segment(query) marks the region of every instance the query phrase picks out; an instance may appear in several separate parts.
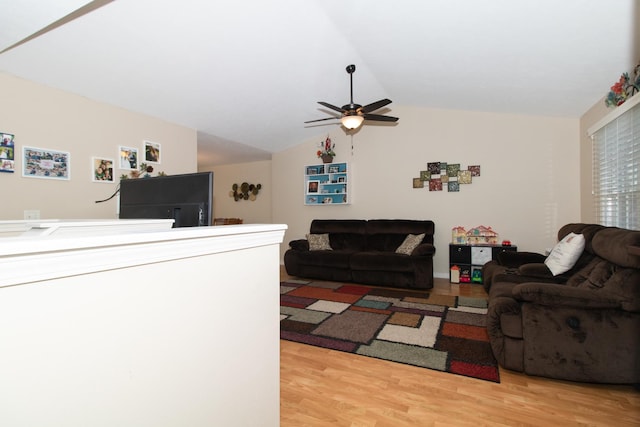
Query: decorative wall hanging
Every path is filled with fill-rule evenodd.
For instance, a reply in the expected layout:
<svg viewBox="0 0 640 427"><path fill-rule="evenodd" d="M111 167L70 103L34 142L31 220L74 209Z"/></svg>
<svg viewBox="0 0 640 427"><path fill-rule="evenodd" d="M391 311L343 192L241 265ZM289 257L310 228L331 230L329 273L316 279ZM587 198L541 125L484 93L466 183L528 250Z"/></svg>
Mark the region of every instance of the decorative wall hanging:
<svg viewBox="0 0 640 427"><path fill-rule="evenodd" d="M23 176L26 177L51 179L70 180L70 153L55 150L30 147L23 147Z"/></svg>
<svg viewBox="0 0 640 427"><path fill-rule="evenodd" d="M0 133L2 138L0 142L0 172L14 173L15 168L15 151L14 134L4 133Z"/></svg>
<svg viewBox="0 0 640 427"><path fill-rule="evenodd" d="M229 196L234 198L235 201L246 200L255 201L259 192L262 187L260 183L255 185L244 182L240 185L234 183L232 186L232 190L229 192Z"/></svg>
<svg viewBox="0 0 640 427"><path fill-rule="evenodd" d="M627 72L623 73L620 77L619 81L612 85L605 101L606 106L613 108L622 104L629 98L640 90L640 63L634 68L634 76L632 80Z"/></svg>
<svg viewBox="0 0 640 427"><path fill-rule="evenodd" d="M114 161L113 159L109 159L97 157L93 157L91 165L92 165L92 178L94 182L109 183L114 183L114 178L113 171Z"/></svg>
<svg viewBox="0 0 640 427"><path fill-rule="evenodd" d="M134 178L132 179L141 178L147 178L152 176L151 174L154 170L153 166L149 165L145 163L141 163L139 169L133 170L128 175L123 173L120 177L121 180L125 179ZM160 171L156 176L166 176L166 172Z"/></svg>
<svg viewBox="0 0 640 427"><path fill-rule="evenodd" d="M161 147L159 143L144 140L145 162L161 163Z"/></svg>
<svg viewBox="0 0 640 427"><path fill-rule="evenodd" d="M317 152L317 157L322 159L324 163L332 163L334 158L336 154L334 150L335 148L335 143L332 143L331 139L328 135L325 140L320 142L319 147L321 148Z"/></svg>
<svg viewBox="0 0 640 427"><path fill-rule="evenodd" d="M138 149L133 147L119 146L119 168L123 169L138 170Z"/></svg>
<svg viewBox="0 0 640 427"><path fill-rule="evenodd" d="M480 177L480 165L469 166L466 170L458 163L436 162L427 162L427 170L421 170L418 178L413 178L413 188L427 188L431 191L444 191L445 187L447 192L460 192L460 185L472 184L473 177ZM422 185L418 184L420 181Z"/></svg>

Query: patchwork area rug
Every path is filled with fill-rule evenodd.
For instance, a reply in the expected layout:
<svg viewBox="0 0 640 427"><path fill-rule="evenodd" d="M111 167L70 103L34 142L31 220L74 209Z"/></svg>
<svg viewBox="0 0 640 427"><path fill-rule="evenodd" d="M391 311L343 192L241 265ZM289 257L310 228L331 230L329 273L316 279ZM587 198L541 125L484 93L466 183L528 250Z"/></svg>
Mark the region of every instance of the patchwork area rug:
<svg viewBox="0 0 640 427"><path fill-rule="evenodd" d="M281 298L280 309L281 339L447 372L495 382L499 382L498 366L491 350L485 326L487 309L487 299L432 294L427 291L417 291L381 288L330 282L311 282L292 280L281 282Z"/></svg>

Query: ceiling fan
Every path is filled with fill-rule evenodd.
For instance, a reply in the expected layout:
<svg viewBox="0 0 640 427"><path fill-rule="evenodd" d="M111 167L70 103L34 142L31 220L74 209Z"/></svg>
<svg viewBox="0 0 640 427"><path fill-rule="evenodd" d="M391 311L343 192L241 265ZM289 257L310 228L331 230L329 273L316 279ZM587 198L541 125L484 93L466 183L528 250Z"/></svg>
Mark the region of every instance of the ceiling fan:
<svg viewBox="0 0 640 427"><path fill-rule="evenodd" d="M347 129L356 129L362 124L364 120L372 121L391 122L395 122L399 119L395 117L376 114L370 114L375 111L393 102L388 99L383 99L364 106L353 103L353 74L356 68L355 65L347 65L346 70L350 77L351 94L350 103L341 107L341 108L325 102L319 101L318 103L328 108L341 113L342 116L308 121L303 123L311 123L329 120L334 120L339 118L343 126Z"/></svg>

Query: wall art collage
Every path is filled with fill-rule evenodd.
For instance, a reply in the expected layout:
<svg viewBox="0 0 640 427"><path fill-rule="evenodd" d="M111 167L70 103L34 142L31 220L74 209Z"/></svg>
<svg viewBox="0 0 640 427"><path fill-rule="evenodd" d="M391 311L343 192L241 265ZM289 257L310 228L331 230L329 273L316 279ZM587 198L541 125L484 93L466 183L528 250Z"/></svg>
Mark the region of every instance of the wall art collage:
<svg viewBox="0 0 640 427"><path fill-rule="evenodd" d="M115 182L114 173L114 166L129 171L130 177L148 176L154 169L148 163L161 164L161 147L159 143L143 140L144 159L139 159L139 151L137 147L119 146L118 151L119 160L116 165L114 158L96 156L92 157L90 165L92 182L111 183ZM22 177L63 180L69 180L71 168L71 153L53 149L22 146ZM15 172L15 134L0 132L2 139L0 143L0 172L6 172L11 173ZM127 174L122 174L121 179L128 178Z"/></svg>
<svg viewBox="0 0 640 427"><path fill-rule="evenodd" d="M459 192L461 185L471 184L474 177L480 177L480 165L469 166L464 170L459 163L435 162L428 162L426 170L420 171L420 176L413 179L413 188L427 188L431 191L444 191L445 186L447 192Z"/></svg>

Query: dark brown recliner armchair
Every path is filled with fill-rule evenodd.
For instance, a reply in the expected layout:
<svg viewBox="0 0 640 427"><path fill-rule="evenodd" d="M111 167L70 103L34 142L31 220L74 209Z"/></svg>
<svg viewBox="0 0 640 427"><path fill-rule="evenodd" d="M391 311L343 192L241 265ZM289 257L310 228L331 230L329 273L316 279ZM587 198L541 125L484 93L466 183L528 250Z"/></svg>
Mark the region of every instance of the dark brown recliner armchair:
<svg viewBox="0 0 640 427"><path fill-rule="evenodd" d="M487 327L494 355L503 367L533 375L576 381L607 383L640 384L640 257L636 252L640 244L640 232L591 224L568 224L558 232L559 240L571 231L585 235L585 249L575 266L562 276L553 276L544 263L544 255L522 254L522 258L535 262L518 265L516 257L488 265L485 272L491 275L489 282L489 306Z"/></svg>

